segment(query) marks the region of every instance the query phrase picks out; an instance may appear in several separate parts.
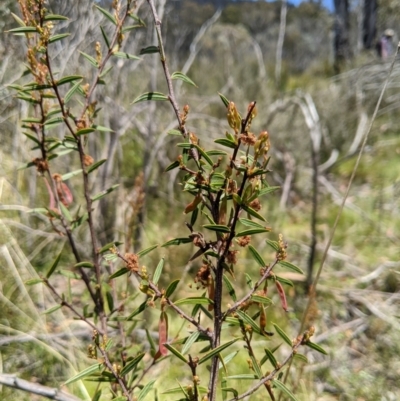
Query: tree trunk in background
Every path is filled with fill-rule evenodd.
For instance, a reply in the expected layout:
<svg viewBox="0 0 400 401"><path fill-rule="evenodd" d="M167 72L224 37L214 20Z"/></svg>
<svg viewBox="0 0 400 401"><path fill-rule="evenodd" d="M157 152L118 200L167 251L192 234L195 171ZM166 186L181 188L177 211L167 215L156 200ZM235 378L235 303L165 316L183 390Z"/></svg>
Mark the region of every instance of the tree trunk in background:
<svg viewBox="0 0 400 401"><path fill-rule="evenodd" d="M376 35L377 10L378 9L377 0L364 0L363 15L363 45L364 49L370 49L374 47Z"/></svg>
<svg viewBox="0 0 400 401"><path fill-rule="evenodd" d="M350 45L350 38L349 31L350 33L349 12L349 5L348 0L334 0L335 10L335 20L334 29L335 33L334 40L334 55L335 57L334 66L336 73L339 73L344 62L348 61L351 57L352 53Z"/></svg>

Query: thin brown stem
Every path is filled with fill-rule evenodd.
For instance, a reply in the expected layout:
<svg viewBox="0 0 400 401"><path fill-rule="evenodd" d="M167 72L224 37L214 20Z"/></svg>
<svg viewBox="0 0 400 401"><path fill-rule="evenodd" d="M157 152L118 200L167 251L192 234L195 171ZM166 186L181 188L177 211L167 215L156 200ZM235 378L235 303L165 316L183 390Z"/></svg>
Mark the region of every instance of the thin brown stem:
<svg viewBox="0 0 400 401"><path fill-rule="evenodd" d="M156 298L164 298L169 306L175 310L178 314L180 316L196 327L200 332L208 337L212 336L209 329L203 328L195 319L188 315L168 298L163 294L155 284L149 281L149 287L155 294ZM116 251L116 255L127 264L128 262L120 253L119 251ZM141 273L137 272L133 273L140 279L142 279Z"/></svg>
<svg viewBox="0 0 400 401"><path fill-rule="evenodd" d="M224 314L223 318L227 317L228 316L234 312L243 304L249 300L254 293L255 293L262 283L264 283L267 278L270 277L271 273L273 269L279 261L278 259L274 259L276 260L266 268L264 273L262 276L256 283L253 287L252 290L241 299L233 304Z"/></svg>
<svg viewBox="0 0 400 401"><path fill-rule="evenodd" d="M169 96L168 97L173 109L177 119L178 123L179 129L184 137L186 138L188 135L186 127L182 122L178 104L174 92L171 75L169 71L168 65L166 61L166 57L162 38L161 27L162 23L158 16L153 0L147 0L151 9L153 17L159 45L160 54L160 58L164 72L165 77L167 83Z"/></svg>
<svg viewBox="0 0 400 401"><path fill-rule="evenodd" d="M297 338L296 343L292 348L292 351L281 364L270 373L261 380L254 386L244 393L236 397L229 400L230 401L237 401L245 398L249 396L258 390L262 386L266 383L274 379L274 378L293 358L296 353L297 349L299 348L303 341L304 336Z"/></svg>

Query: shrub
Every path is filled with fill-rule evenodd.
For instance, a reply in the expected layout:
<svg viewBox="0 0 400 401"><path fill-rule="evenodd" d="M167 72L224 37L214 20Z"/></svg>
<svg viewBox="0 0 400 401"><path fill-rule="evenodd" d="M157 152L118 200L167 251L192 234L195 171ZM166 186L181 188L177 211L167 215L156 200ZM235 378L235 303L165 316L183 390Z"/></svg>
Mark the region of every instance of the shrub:
<svg viewBox="0 0 400 401"><path fill-rule="evenodd" d="M83 379L100 383L92 393L92 399L141 400L154 388L165 394L175 394L185 400L217 399L217 385L221 387L222 399L242 399L264 387L272 400L276 391L281 391L292 399L296 399L280 377L293 358L307 359L298 352L304 345L324 353L323 349L309 340L315 331L312 326L293 339L283 329L284 322L276 309L290 310L284 287L294 284L279 274L283 268L302 273L299 268L287 261L287 246L281 234L274 241L268 234L271 230L260 210L268 195L277 189L267 183L270 143L269 133L265 130L256 135L250 127L257 114L256 101L251 102L244 113L239 112L234 102L219 94L228 116L229 131L215 142L215 149L202 148L203 138L186 128L191 114L188 105L180 108L174 94L172 81L176 79L194 85L189 77L179 72L170 74L164 51L160 21L153 0L148 1L154 20L159 45L142 48L143 57L151 53L159 54L169 93L153 91L138 95L133 103L161 101L169 102L176 117L176 127L168 133L180 137L179 156L165 170L179 169L186 202L184 213L188 218L179 237L167 241L161 247L176 247L178 253L185 244L192 244L197 250L189 259L199 263L192 288L183 295L177 288L181 279L167 280L163 275L166 261L163 257L155 267L144 267L145 256L156 249L158 244L138 251L122 252L116 240L106 244L100 242L94 210L99 201L117 189L118 182L96 194L91 190L95 175L104 167L105 159L93 160L88 151L90 143L96 142L96 133L113 131L97 123L100 110L96 95L99 84L104 86L110 58L138 59L123 50L126 34L143 26L145 22L134 13L134 1L113 1L111 12L97 5L96 10L114 26L112 35L101 27L101 41L96 42L94 55L81 51L82 58L93 67L93 80L78 74L66 75L56 73L52 57L53 47L68 36L67 32L57 33L55 26L66 17L50 13L43 0L20 0L21 17L14 16L20 26L9 31L27 38L26 74L31 80L14 86L18 99L29 104L30 116L23 120L24 135L30 140L37 155L23 167L34 167L45 184L49 200L47 207L33 210L47 217L55 232L68 238L69 251L59 253L47 271L28 281L29 285L45 285L57 303L44 312L49 316L62 308L92 328L92 340L87 347L88 357L94 361L64 383L68 385ZM150 377L157 366L171 366L172 362L183 368L178 388L167 388ZM248 355L248 371L235 375L228 374L229 367L241 351ZM268 261L256 248L255 237L266 235L273 256ZM258 269L258 275L250 274L250 269L238 265L238 252L246 253ZM238 380L253 380L247 390L238 392ZM59 161L66 157L79 168L71 171ZM139 343L133 343L131 334L141 330L146 332ZM287 350L281 360L275 352L282 344ZM73 279L79 289L74 296L68 287ZM67 181L73 177L80 177L80 184L72 187ZM273 315L282 320L272 324L273 332L267 330ZM189 325L187 336L179 327L182 320ZM274 305L272 296L280 300L280 305ZM177 202L173 207L178 210L182 207ZM244 281L247 286L244 290L239 284ZM260 340L269 346L259 347Z"/></svg>

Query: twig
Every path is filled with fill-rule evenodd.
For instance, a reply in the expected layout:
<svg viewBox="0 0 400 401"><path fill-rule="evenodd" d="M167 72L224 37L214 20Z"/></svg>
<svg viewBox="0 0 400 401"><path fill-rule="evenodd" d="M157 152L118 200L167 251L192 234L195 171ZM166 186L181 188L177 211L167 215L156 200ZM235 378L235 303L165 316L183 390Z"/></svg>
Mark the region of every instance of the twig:
<svg viewBox="0 0 400 401"><path fill-rule="evenodd" d="M187 130L184 124L182 124L178 104L176 100L172 83L172 79L166 61L166 57L162 38L161 27L161 21L158 16L153 0L147 0L151 9L154 20L155 27L159 44L160 58L163 68L168 88L169 96L169 100L172 106L176 116L178 122L179 128L182 134L186 138L188 135Z"/></svg>
<svg viewBox="0 0 400 401"><path fill-rule="evenodd" d="M181 309L177 306L168 298L163 294L155 284L149 281L149 287L155 294L157 298L164 298L170 307L174 309L178 314L178 315L183 317L186 320L195 326L200 332L208 337L212 335L209 329L204 328L193 318L188 315ZM128 260L117 250L116 255L128 265ZM133 273L140 279L142 279L141 273L137 272Z"/></svg>
<svg viewBox="0 0 400 401"><path fill-rule="evenodd" d="M40 384L34 383L18 378L16 374L4 374L0 373L0 384L23 391L34 394L54 400L59 401L81 401L80 399L72 395L66 393L58 389L45 386Z"/></svg>
<svg viewBox="0 0 400 401"><path fill-rule="evenodd" d="M230 401L235 401L243 399L249 396L259 389L263 385L269 381L273 380L277 373L281 371L283 367L287 365L291 361L297 350L303 342L304 336L297 338L296 343L292 348L292 351L286 359L275 369L261 380L254 386L244 393L236 397L229 400Z"/></svg>
<svg viewBox="0 0 400 401"><path fill-rule="evenodd" d="M271 265L267 267L262 277L257 281L252 290L241 299L234 304L224 313L223 318L224 319L232 313L237 309L244 303L251 298L251 297L257 290L260 286L270 275L273 269L276 265L278 263L278 259L275 259L275 260Z"/></svg>

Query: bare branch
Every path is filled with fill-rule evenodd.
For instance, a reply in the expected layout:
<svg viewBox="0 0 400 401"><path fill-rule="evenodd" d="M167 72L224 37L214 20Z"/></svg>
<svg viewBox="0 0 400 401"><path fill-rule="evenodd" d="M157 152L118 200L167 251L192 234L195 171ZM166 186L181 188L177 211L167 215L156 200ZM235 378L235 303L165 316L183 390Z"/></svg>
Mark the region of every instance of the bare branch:
<svg viewBox="0 0 400 401"><path fill-rule="evenodd" d="M34 383L18 378L16 374L4 374L0 373L0 384L23 391L34 394L54 400L59 401L80 401L82 400L72 395L66 393L56 388L47 387L40 384Z"/></svg>

